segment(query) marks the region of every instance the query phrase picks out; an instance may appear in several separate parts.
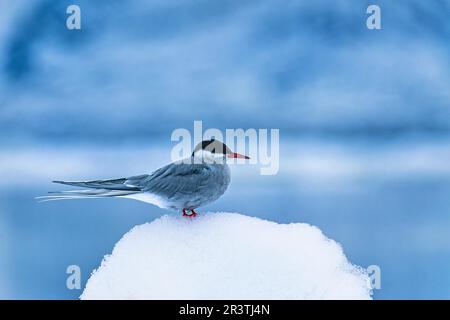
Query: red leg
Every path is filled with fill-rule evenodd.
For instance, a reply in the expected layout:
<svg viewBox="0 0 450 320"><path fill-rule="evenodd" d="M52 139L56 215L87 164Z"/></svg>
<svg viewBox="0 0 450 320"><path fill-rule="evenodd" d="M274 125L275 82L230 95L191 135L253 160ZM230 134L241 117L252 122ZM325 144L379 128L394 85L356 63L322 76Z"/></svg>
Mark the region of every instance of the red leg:
<svg viewBox="0 0 450 320"><path fill-rule="evenodd" d="M186 211L187 210L183 208L182 211L182 215L183 217L192 218L197 216L197 214L194 210L190 209L188 210L191 211L191 214L187 214Z"/></svg>

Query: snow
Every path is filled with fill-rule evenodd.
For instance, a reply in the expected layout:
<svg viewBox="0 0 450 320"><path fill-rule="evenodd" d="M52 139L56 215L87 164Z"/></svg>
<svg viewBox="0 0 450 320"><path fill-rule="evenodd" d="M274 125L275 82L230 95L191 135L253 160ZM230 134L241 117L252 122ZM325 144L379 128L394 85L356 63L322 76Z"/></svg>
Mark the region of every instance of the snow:
<svg viewBox="0 0 450 320"><path fill-rule="evenodd" d="M316 227L302 223L281 224L235 213L206 213L193 219L166 215L149 223L134 227L115 246L111 255L106 255L99 268L91 276L80 299L371 299L368 276L365 270L350 263L345 256L340 245L327 237Z"/></svg>

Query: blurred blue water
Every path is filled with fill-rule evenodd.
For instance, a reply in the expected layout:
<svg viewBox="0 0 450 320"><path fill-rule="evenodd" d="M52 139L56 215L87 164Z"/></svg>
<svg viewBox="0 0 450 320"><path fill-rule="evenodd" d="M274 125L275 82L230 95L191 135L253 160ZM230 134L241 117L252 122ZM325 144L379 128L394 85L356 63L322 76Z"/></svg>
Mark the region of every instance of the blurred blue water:
<svg viewBox="0 0 450 320"><path fill-rule="evenodd" d="M19 140L37 138L70 140L74 142L85 140L147 139L155 133L164 134L167 129L190 126L194 118L206 121L208 126L221 128L256 127L282 128L286 132L327 132L352 135L425 131L441 133L449 129L449 96L450 62L449 47L450 25L447 18L450 6L449 0L423 1L376 1L382 8L382 30L372 32L366 28L366 11L369 1L289 1L281 5L276 0L244 3L237 1L125 1L121 0L77 1L82 9L82 31L70 31L65 28L65 10L70 1L41 0L31 3L19 1L15 6L3 4L4 19L0 47L1 68L0 85L0 125Z"/></svg>
<svg viewBox="0 0 450 320"><path fill-rule="evenodd" d="M280 222L306 222L319 226L326 235L341 243L351 262L364 266L377 263L382 269L382 289L375 292L375 298L450 298L449 152L450 114L450 24L448 20L450 1L376 1L382 8L382 31L368 31L365 25L367 1L328 0L243 2L239 1L171 1L117 0L77 1L82 10L82 31L67 31L65 9L72 1L45 0L0 2L0 169L3 178L0 187L0 298L76 298L81 292L66 290L64 269L71 263L82 266L83 282L125 232L137 224L150 221L166 211L131 200L101 200L37 204L32 198L55 188L48 182L54 179L104 178L148 172L169 161L171 130L180 127L192 129L193 120L203 120L205 128L279 128L283 145L278 176L260 176L257 169L234 168L233 186L224 197L204 210L236 211Z"/></svg>

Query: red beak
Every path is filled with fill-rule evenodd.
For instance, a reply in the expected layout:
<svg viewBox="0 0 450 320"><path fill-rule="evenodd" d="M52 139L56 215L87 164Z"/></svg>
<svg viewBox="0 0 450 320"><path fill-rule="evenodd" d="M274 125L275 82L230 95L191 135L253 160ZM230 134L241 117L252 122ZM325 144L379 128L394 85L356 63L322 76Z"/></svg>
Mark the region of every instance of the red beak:
<svg viewBox="0 0 450 320"><path fill-rule="evenodd" d="M229 156L227 157L232 158L246 159L250 159L250 157L237 153L232 153L227 155Z"/></svg>

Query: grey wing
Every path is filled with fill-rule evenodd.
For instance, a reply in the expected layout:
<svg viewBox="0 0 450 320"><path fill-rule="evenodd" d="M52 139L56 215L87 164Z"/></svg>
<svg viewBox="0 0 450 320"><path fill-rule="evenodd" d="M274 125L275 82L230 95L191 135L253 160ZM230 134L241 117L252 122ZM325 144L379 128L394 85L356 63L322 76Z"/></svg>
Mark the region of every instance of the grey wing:
<svg viewBox="0 0 450 320"><path fill-rule="evenodd" d="M120 190L129 191L141 191L139 187L132 184L137 182L141 179L145 179L149 175L139 175L141 176L136 176L128 178L124 178L105 180L78 181L52 181L55 183L86 188L95 189Z"/></svg>
<svg viewBox="0 0 450 320"><path fill-rule="evenodd" d="M148 192L163 195L170 198L176 194L181 193L187 194L196 192L200 188L206 188L211 169L206 164L176 164L172 163L157 170L150 175L142 175L116 179L104 180L80 181L52 181L55 183L92 189L96 189L138 192Z"/></svg>
<svg viewBox="0 0 450 320"><path fill-rule="evenodd" d="M211 168L204 164L187 164L179 163L177 164L170 164L159 169L149 176L143 179L139 179L137 183L131 179L130 183L135 185L145 192L148 192L163 196L170 199L176 196L193 194L198 192L199 190L207 188L210 180Z"/></svg>
<svg viewBox="0 0 450 320"><path fill-rule="evenodd" d="M156 204L152 201L144 200L140 199L140 194L152 194L160 197L163 203L169 203L168 207L175 208L195 208L216 199L225 192L229 182L229 174L223 172L223 166L217 167L204 164L194 164L172 163L161 168L149 175L142 175L125 178L105 180L77 181L53 181L56 183L80 187L88 189L56 192L49 196L37 197L40 201L87 198L110 197L128 197Z"/></svg>
<svg viewBox="0 0 450 320"><path fill-rule="evenodd" d="M171 198L178 193L187 194L192 193L204 186L208 178L209 168L203 164L169 164L157 170L150 175L141 175L124 178L104 180L78 181L52 181L55 183L79 187L89 189L87 190L79 190L55 192L53 196L39 197L48 199L64 194L66 197L69 192L71 196L87 196L126 195L143 192L148 192L161 195L167 198ZM192 187L197 185L197 189Z"/></svg>
<svg viewBox="0 0 450 320"><path fill-rule="evenodd" d="M193 209L202 206L215 200L221 196L227 188L230 181L228 168L221 165L193 164L186 164L179 163L175 164L171 164L160 169L155 172L149 177L140 181L144 184L140 186L144 193L148 193L156 195L165 200L168 207L175 209L185 208L186 209Z"/></svg>

